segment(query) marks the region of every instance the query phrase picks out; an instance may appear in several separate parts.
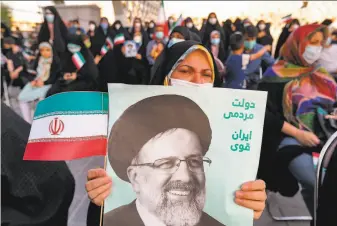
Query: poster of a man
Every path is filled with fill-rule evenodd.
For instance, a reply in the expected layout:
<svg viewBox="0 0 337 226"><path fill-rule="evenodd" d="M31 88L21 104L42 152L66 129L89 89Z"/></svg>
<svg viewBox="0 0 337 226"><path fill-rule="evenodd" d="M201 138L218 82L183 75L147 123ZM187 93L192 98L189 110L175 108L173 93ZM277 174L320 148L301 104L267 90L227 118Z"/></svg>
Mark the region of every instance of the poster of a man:
<svg viewBox="0 0 337 226"><path fill-rule="evenodd" d="M244 91L225 89L198 89L186 87L138 86L115 84L109 84L109 100L115 100L109 103L108 141L106 170L107 174L113 180L112 191L104 200L104 209L103 226L214 226L222 225L231 226L253 226L254 213L251 208L238 204L234 194L248 181L255 181L256 177L262 137L262 133L267 94L262 92ZM224 97L222 101L214 101L220 96Z"/></svg>
<svg viewBox="0 0 337 226"><path fill-rule="evenodd" d="M112 210L104 215L104 226L114 225L127 226L140 225L203 226L217 226L223 225L203 211L206 197L205 176L205 170L211 166L212 160L204 156L208 150L211 142L212 132L208 118L201 108L194 102L188 98L177 95L160 95L144 99L129 107L116 122L113 126L110 133L108 148L109 162L119 178L130 183L136 195L136 200L128 204ZM129 142L125 143L125 138L131 134L138 134ZM186 109L177 115L177 109Z"/></svg>

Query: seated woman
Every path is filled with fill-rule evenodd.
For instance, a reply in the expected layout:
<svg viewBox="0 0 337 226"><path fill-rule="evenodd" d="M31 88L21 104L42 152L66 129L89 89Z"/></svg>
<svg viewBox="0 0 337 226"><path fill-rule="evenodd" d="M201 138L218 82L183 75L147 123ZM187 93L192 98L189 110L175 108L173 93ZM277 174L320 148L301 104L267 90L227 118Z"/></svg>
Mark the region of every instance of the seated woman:
<svg viewBox="0 0 337 226"><path fill-rule="evenodd" d="M329 113L333 111L334 105L336 102L337 85L334 79L325 69L318 66L313 65L319 58L328 33L325 27L316 24L303 26L294 31L289 37L281 50L281 55L284 59L268 69L264 75L264 78L259 86L260 90L268 91L268 99L285 120L294 125L299 129L303 131L316 134L320 139L321 144L325 142L328 138L323 132L318 121L318 115L325 111ZM314 201L315 171L311 154L320 151L321 147L316 142L309 142L309 145L304 145L292 136L284 136L278 150L280 157L287 160L284 163L284 169L289 171L297 180L302 186L302 195L312 216L314 212ZM328 117L337 118L336 115ZM315 146L317 147L311 148L307 146Z"/></svg>
<svg viewBox="0 0 337 226"><path fill-rule="evenodd" d="M58 93L72 91L95 91L97 87L98 69L94 62L94 59L90 51L84 45L82 37L77 35L69 35L67 42L67 49L61 62L61 67L60 78L52 86L48 91L47 96L49 96Z"/></svg>
<svg viewBox="0 0 337 226"><path fill-rule="evenodd" d="M4 39L4 47L10 49L6 54L8 74L10 76L6 78L8 84L22 88L35 77L27 71L27 62L21 50L21 43L19 39L11 37L8 37Z"/></svg>
<svg viewBox="0 0 337 226"><path fill-rule="evenodd" d="M30 124L32 120L32 116L30 107L29 103L36 100L40 100L44 98L51 87L56 81L60 71L60 63L59 59L53 52L52 46L47 42L42 42L39 46L39 54L37 59L35 68L37 68L35 72L36 76L34 80L27 84L26 85L21 92L18 97L20 104L20 108L24 119Z"/></svg>

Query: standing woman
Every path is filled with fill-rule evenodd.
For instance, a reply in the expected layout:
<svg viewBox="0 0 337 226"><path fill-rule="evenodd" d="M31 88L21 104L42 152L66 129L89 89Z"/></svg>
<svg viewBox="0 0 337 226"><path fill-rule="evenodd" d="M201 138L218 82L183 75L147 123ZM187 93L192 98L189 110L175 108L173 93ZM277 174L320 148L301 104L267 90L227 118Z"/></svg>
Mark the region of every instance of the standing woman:
<svg viewBox="0 0 337 226"><path fill-rule="evenodd" d="M206 45L206 44L210 42L210 36L212 31L216 30L220 32L220 38L224 44L225 47L226 45L226 39L224 31L220 25L216 15L215 13L210 13L207 21L203 31L201 31L201 36L202 44Z"/></svg>
<svg viewBox="0 0 337 226"><path fill-rule="evenodd" d="M69 35L67 42L67 49L61 61L62 69L61 67L60 78L52 86L46 95L49 96L58 93L72 91L96 91L97 87L98 71L91 53L85 46L83 42L82 37L77 35Z"/></svg>
<svg viewBox="0 0 337 226"><path fill-rule="evenodd" d="M136 58L124 58L124 67L123 73L126 79L126 83L131 84L147 84L149 81L149 70L150 72L149 64L147 59L146 48L148 44L149 40L148 35L142 26L142 22L140 18L135 18L133 25L130 32L131 38L136 44L138 51Z"/></svg>
<svg viewBox="0 0 337 226"><path fill-rule="evenodd" d="M52 45L54 50L57 55L61 58L66 49L66 40L68 32L68 30L62 19L54 6L49 6L44 9L44 22L42 23L40 31L38 35L38 43L44 42L48 42Z"/></svg>
<svg viewBox="0 0 337 226"><path fill-rule="evenodd" d="M287 23L282 30L282 32L279 37L275 50L274 58L276 59L280 56L280 52L281 48L286 41L290 34L299 27L300 27L300 23L298 19L294 19Z"/></svg>
<svg viewBox="0 0 337 226"><path fill-rule="evenodd" d="M110 76L116 75L116 66L114 62L114 58L112 49L113 47L108 44L108 39L112 44L115 36L111 28L110 27L108 19L106 17L102 17L98 26L95 31L95 35L92 40L92 45L91 49L94 57L94 61L98 68L99 72L99 90L105 92L107 91L107 85Z"/></svg>
<svg viewBox="0 0 337 226"><path fill-rule="evenodd" d="M225 48L227 51L229 48L229 43L230 37L234 32L233 27L234 29L234 25L230 19L228 19L224 22L223 27L223 29L225 33L226 39L227 40Z"/></svg>
<svg viewBox="0 0 337 226"><path fill-rule="evenodd" d="M263 46L270 45L272 46L273 40L273 38L270 33L270 24L265 22L264 20L260 20L257 24L258 35L257 38L257 43L263 45ZM271 55L271 50L270 53Z"/></svg>
<svg viewBox="0 0 337 226"><path fill-rule="evenodd" d="M220 32L217 30L215 30L211 32L210 36L210 40L208 41L207 42L205 46L211 51L214 57L215 58L219 59L224 65L226 57L226 52L225 45L222 39L220 38L221 36Z"/></svg>
<svg viewBox="0 0 337 226"><path fill-rule="evenodd" d="M155 31L155 27L156 25L154 21L152 20L151 20L148 27L146 31L148 35L149 39L149 40L153 40L154 39Z"/></svg>
<svg viewBox="0 0 337 226"><path fill-rule="evenodd" d="M200 36L200 32L199 31L195 26L193 21L191 17L188 17L186 18L184 23L186 27L191 31L189 32L192 32L198 35L199 36Z"/></svg>

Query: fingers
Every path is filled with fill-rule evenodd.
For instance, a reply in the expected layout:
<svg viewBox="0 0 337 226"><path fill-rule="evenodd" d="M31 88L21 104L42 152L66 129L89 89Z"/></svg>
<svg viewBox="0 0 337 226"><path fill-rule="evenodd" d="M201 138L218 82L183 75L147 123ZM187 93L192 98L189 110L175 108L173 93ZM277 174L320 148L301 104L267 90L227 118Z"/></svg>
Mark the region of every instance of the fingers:
<svg viewBox="0 0 337 226"><path fill-rule="evenodd" d="M110 191L109 192L107 196L109 195L112 187L112 182L111 182L107 184L106 184L88 192L88 195L91 200L99 199L98 201L103 201L107 197L104 197L99 198L103 193L104 195L106 191ZM101 198L103 198L103 200L101 200Z"/></svg>
<svg viewBox="0 0 337 226"><path fill-rule="evenodd" d="M266 185L264 181L262 180L257 180L255 181L247 182L242 185L241 188L242 191L261 191L266 189Z"/></svg>
<svg viewBox="0 0 337 226"><path fill-rule="evenodd" d="M110 189L108 190L107 190L95 198L91 200L92 202L98 206L101 206L106 198L108 197L110 193Z"/></svg>
<svg viewBox="0 0 337 226"><path fill-rule="evenodd" d="M85 186L86 186L87 193L88 192L89 192L99 187L103 186L112 182L111 178L107 176L105 177L98 178L88 181Z"/></svg>
<svg viewBox="0 0 337 226"><path fill-rule="evenodd" d="M254 211L254 220L256 220L260 218L263 212L264 211Z"/></svg>
<svg viewBox="0 0 337 226"><path fill-rule="evenodd" d="M249 209L254 210L254 218L255 216L255 212L259 213L256 215L258 216L260 211L262 215L262 213L265 207L265 202L260 201L256 201L241 199L236 198L235 201L235 203L241 206L245 207Z"/></svg>
<svg viewBox="0 0 337 226"><path fill-rule="evenodd" d="M105 170L100 168L96 168L98 169L92 169L88 171L87 179L90 180L101 177L105 177L107 175Z"/></svg>
<svg viewBox="0 0 337 226"><path fill-rule="evenodd" d="M236 198L248 200L257 201L266 201L267 197L266 192L264 191L237 191L236 194Z"/></svg>

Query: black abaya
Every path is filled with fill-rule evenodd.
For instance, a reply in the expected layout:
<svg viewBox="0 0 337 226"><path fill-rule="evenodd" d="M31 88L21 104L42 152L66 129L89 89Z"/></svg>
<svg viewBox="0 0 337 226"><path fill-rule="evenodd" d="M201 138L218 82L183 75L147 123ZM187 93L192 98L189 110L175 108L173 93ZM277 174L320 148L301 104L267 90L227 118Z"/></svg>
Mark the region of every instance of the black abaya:
<svg viewBox="0 0 337 226"><path fill-rule="evenodd" d="M83 56L86 62L78 71L72 60L72 54L67 50L65 53L61 63L62 66L59 78L56 83L52 85L51 89L48 91L47 96L49 96L58 93L70 91L97 91L98 71L97 66L95 65L93 57L91 53L84 45L81 36L75 35L69 35L67 42L81 46L80 52ZM77 72L77 78L72 81L66 81L63 77L65 73L72 73Z"/></svg>
<svg viewBox="0 0 337 226"><path fill-rule="evenodd" d="M2 208L1 217L1 225L8 226L26 225L35 226L67 226L68 215L68 211L74 195L74 179L65 162L60 161L56 162L32 161L22 161L30 130L30 125L26 122L12 110L1 102L1 185Z"/></svg>
<svg viewBox="0 0 337 226"><path fill-rule="evenodd" d="M60 58L62 55L65 52L66 48L66 41L68 33L68 30L62 19L54 6L49 6L44 9L46 10L50 10L54 16L54 23L53 21L54 28L54 39L52 44L54 50ZM48 23L45 18L44 21L42 25L41 26L38 36L38 45L42 42L49 42L50 38L50 34L48 24Z"/></svg>

